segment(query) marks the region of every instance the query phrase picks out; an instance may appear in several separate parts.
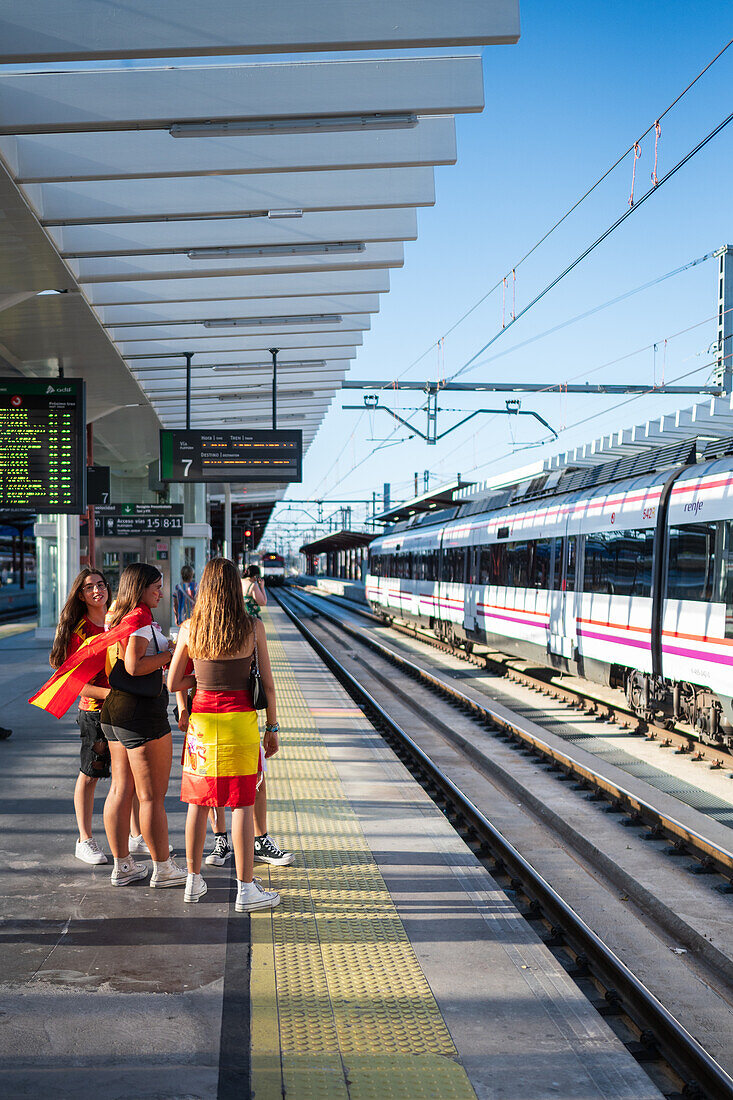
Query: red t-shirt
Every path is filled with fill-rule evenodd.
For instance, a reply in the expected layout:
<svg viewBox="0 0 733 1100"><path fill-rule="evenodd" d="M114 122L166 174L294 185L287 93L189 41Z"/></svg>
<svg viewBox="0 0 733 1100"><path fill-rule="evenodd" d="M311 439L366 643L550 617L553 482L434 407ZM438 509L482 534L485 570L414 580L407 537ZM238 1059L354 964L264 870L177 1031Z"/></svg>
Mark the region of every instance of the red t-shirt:
<svg viewBox="0 0 733 1100"><path fill-rule="evenodd" d="M105 627L94 624L86 615L78 624L71 636L67 653L67 659L77 651L84 641L91 637L105 632ZM85 711L96 711L101 710L102 704L101 700L80 696L79 709ZM109 684L106 673L103 669L91 682L95 686L108 688Z"/></svg>

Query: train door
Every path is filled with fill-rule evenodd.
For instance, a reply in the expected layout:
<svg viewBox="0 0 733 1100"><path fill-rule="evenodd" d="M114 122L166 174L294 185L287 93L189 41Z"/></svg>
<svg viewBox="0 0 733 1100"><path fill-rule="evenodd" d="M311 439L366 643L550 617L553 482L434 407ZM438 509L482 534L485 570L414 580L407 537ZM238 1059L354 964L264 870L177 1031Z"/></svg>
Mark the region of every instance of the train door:
<svg viewBox="0 0 733 1100"><path fill-rule="evenodd" d="M464 617L463 626L467 637L474 637L479 631L478 606L478 598L480 547L471 545L467 550L466 582L464 590Z"/></svg>
<svg viewBox="0 0 733 1100"><path fill-rule="evenodd" d="M555 562L553 588L550 604L550 625L549 646L550 652L568 660L573 660L577 647L577 634L576 603L577 597L579 537L574 535L555 540Z"/></svg>

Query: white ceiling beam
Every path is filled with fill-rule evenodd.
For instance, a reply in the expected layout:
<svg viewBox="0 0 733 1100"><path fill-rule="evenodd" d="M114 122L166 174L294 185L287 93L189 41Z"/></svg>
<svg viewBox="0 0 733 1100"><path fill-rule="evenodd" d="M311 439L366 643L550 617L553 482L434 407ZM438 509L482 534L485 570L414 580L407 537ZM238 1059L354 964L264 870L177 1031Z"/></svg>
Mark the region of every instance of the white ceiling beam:
<svg viewBox="0 0 733 1100"><path fill-rule="evenodd" d="M145 130L55 133L0 137L0 152L12 163L18 183L65 182L88 180L148 178L225 173L262 173L454 164L456 160L455 122L452 115L420 117L412 129L353 132L347 134L329 133L247 135L236 138L209 136L182 141L172 139L166 130Z"/></svg>
<svg viewBox="0 0 733 1100"><path fill-rule="evenodd" d="M101 5L98 0L25 0L4 9L0 62L69 60L138 57L168 57L456 46L515 43L520 32L518 0L451 0L450 6L440 0L372 0L367 4L346 3L342 0L323 0L306 6L299 0L279 0L276 19L270 5L243 5L240 0L211 0L204 6L196 0L157 0L152 7L148 0L115 0Z"/></svg>
<svg viewBox="0 0 733 1100"><path fill-rule="evenodd" d="M108 330L108 334L114 341L123 357L150 353L159 354L163 353L181 356L188 352L196 354L207 352L219 355L226 352L237 352L244 348L251 348L257 344L247 340L243 330L236 334L222 332L215 336L216 330L187 331L190 326L180 326L174 331L161 325L132 330L128 329ZM277 346L291 348L302 346L315 346L314 341L321 337L335 338L339 344L356 339L357 343L362 343L361 333L371 328L370 314L354 315L344 315L340 325L304 325L298 333L296 325L268 327L267 331L256 333L256 340L264 350L274 345L272 337L277 336Z"/></svg>
<svg viewBox="0 0 733 1100"><path fill-rule="evenodd" d="M339 336L340 343L326 342L325 337L330 334L321 333L311 339L316 342L304 347L293 347L291 342L299 337L290 337L288 344L285 337L279 338L280 360L287 369L293 363L333 359L348 360L355 358L358 346L361 342L356 333L349 334L349 343L344 343L345 337ZM259 365L270 362L269 341L260 340L260 348L248 346L236 351L211 352L207 351L197 353L193 362L194 370L207 369L217 366ZM152 356L149 352L127 358L130 370L167 370L181 368L182 356L158 352Z"/></svg>
<svg viewBox="0 0 733 1100"><path fill-rule="evenodd" d="M403 116L394 120L400 129L415 126L413 115L450 115L483 110L483 75L480 55L451 57L427 57L362 60L303 61L228 65L173 66L0 73L0 96L3 100L0 133L19 135L37 133L162 129L198 123L212 126L212 137L222 134L219 123L253 122L285 126L287 121L308 126L301 121L322 118L327 127L343 125L342 137L348 141L349 131L374 126L375 132L390 127L389 114ZM243 135L232 128L224 135L233 142ZM171 141L199 139L198 129L193 137L169 137ZM331 121L340 115L341 123Z"/></svg>
<svg viewBox="0 0 733 1100"><path fill-rule="evenodd" d="M184 302L198 303L193 309L196 315L207 312L207 303L215 301L237 301L307 297L372 295L388 292L390 285L389 273L385 268L372 270L345 272L279 273L239 276L214 276L207 278L92 284L85 285L85 294L95 307L118 305L148 305L159 304L164 311L169 304Z"/></svg>
<svg viewBox="0 0 733 1100"><path fill-rule="evenodd" d="M414 208L401 208L346 211L304 212L301 218L280 219L235 217L206 220L182 220L155 223L133 221L108 226L85 224L49 227L48 232L65 258L96 256L181 253L185 255L193 248L245 246L261 247L274 244L312 243L333 240L361 240L365 242L415 240L417 236L417 216Z"/></svg>
<svg viewBox="0 0 733 1100"><path fill-rule="evenodd" d="M274 256L213 254L200 259L187 253L172 255L138 255L69 259L68 263L80 283L85 286L120 282L141 283L175 279L181 281L225 276L229 278L296 274L343 273L347 279L352 272L370 271L403 266L404 254L402 242L370 243L355 241L346 246L355 248L353 252L340 252L336 249L321 254L317 252L319 244L307 245L308 252L299 253L296 246L278 246L293 249L293 254Z"/></svg>
<svg viewBox="0 0 733 1100"><path fill-rule="evenodd" d="M64 184L30 184L21 188L43 224L90 223L114 223L142 219L154 222L172 217L189 218L216 216L240 217L247 213L267 216L268 212L428 206L435 202L433 169L428 167L346 171L231 175L119 181L113 180Z"/></svg>
<svg viewBox="0 0 733 1100"><path fill-rule="evenodd" d="M166 325L204 326L203 332L210 332L204 322L242 319L255 321L261 317L302 317L378 313L380 303L378 294L335 295L327 296L299 297L272 297L264 301L257 299L217 300L201 302L194 306L185 302L169 302L147 305L98 306L96 311L104 326L119 329L133 326ZM337 327L336 321L329 327Z"/></svg>

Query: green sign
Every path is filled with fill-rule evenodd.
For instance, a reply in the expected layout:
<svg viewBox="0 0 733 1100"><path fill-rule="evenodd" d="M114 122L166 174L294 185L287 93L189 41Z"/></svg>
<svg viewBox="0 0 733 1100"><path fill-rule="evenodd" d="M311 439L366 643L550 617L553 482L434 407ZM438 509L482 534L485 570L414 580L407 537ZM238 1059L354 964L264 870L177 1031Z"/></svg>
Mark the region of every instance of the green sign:
<svg viewBox="0 0 733 1100"><path fill-rule="evenodd" d="M160 479L164 482L292 483L302 481L302 432L298 430L239 429L227 431L160 430Z"/></svg>

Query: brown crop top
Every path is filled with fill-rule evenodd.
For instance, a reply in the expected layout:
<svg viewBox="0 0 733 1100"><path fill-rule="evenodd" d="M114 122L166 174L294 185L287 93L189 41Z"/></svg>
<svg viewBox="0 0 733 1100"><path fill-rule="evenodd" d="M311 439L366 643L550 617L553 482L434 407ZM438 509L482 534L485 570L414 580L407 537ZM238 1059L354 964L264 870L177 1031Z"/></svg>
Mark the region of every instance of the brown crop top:
<svg viewBox="0 0 733 1100"><path fill-rule="evenodd" d="M211 660L207 659L193 659L194 671L197 689L204 691L239 691L247 689L250 669L254 654L247 657Z"/></svg>

